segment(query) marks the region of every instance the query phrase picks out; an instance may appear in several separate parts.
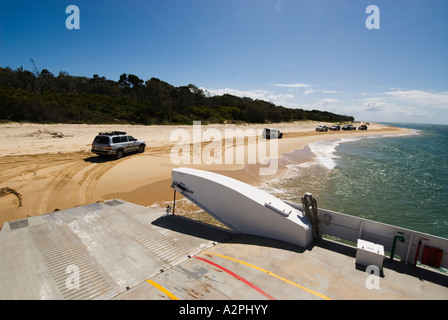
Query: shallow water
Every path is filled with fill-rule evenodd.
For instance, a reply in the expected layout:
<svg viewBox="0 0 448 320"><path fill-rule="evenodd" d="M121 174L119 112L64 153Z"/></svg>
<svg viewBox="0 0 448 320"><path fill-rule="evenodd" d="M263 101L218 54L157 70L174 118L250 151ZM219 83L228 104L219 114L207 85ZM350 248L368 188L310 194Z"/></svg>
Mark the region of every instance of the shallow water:
<svg viewBox="0 0 448 320"><path fill-rule="evenodd" d="M313 156L304 163L293 162L295 155L291 154L284 157L289 159L281 178L275 179L270 183L262 187L280 198L300 202L300 198L306 192L311 192L316 197L319 207L407 228L448 238L448 206L446 202L448 196L448 126L438 125L406 124L390 124L414 129L413 134L404 136L387 136L332 140L313 143L304 152L312 152Z"/></svg>

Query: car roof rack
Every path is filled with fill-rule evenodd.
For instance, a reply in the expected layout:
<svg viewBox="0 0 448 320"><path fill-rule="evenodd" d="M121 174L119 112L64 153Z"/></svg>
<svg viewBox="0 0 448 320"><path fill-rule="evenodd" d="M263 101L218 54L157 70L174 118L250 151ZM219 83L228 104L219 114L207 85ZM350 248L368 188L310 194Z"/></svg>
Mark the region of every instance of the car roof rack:
<svg viewBox="0 0 448 320"><path fill-rule="evenodd" d="M118 131L113 131L111 132L99 132L100 135L109 135L107 136L116 135L126 135L126 132Z"/></svg>

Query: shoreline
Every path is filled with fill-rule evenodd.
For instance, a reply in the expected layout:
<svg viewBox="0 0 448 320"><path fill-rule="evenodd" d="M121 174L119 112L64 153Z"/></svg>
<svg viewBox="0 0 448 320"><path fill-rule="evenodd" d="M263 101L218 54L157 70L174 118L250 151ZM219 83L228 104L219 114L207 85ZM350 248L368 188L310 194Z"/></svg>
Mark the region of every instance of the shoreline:
<svg viewBox="0 0 448 320"><path fill-rule="evenodd" d="M119 126L69 125L49 125L5 124L0 126L0 134L6 137L6 142L0 154L0 188L10 188L18 192L22 198L22 207L18 206L18 198L13 195L0 196L0 226L6 222L96 202L116 198L147 206L174 199L171 187L171 168L186 166L221 173L256 186L275 177L261 177L257 172L262 164L247 164L248 141L245 145L245 158L243 163L225 165L213 164L178 165L171 163L170 154L174 144L170 139L170 132L180 127L174 126ZM312 153L304 148L313 142L363 136L410 134L412 130L372 124L367 131L343 132L315 132L314 128L323 123L311 122L272 124L285 134L283 139L278 140L278 152L274 157L280 161L285 155L294 153L297 157L296 161L308 161ZM98 131L115 130L120 129L147 141L148 149L142 154L133 154L116 161L104 160L91 153L89 146ZM212 129L222 130L239 127L234 125L203 125L203 132ZM244 125L242 130L249 129L259 130L266 125ZM191 131L191 125L183 128ZM55 138L55 132L62 138ZM211 144L206 142L201 148Z"/></svg>

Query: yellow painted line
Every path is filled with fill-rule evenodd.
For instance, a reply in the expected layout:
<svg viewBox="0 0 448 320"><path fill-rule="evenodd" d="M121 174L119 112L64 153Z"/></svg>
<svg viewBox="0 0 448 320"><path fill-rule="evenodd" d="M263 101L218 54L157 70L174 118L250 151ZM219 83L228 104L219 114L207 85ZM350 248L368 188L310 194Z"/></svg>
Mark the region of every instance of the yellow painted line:
<svg viewBox="0 0 448 320"><path fill-rule="evenodd" d="M179 300L178 298L169 291L160 285L150 279L146 280L146 281L161 291L165 294L172 300Z"/></svg>
<svg viewBox="0 0 448 320"><path fill-rule="evenodd" d="M331 299L325 296L306 287L296 283L269 271L251 264L243 261L239 260L223 255L213 253L209 252L204 252L204 254L207 254L216 256L240 263L255 269L263 272L280 280L306 291L312 294L327 300L331 300Z"/></svg>

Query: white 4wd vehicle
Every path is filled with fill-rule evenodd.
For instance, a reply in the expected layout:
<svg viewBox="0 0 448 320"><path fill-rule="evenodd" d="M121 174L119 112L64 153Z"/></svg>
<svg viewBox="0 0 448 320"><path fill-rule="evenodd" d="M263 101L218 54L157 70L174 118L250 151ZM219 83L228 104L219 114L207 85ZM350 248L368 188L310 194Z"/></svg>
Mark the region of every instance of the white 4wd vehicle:
<svg viewBox="0 0 448 320"><path fill-rule="evenodd" d="M262 133L262 137L266 139L280 139L283 137L283 133L278 130L279 129L271 128L265 128Z"/></svg>
<svg viewBox="0 0 448 320"><path fill-rule="evenodd" d="M99 133L95 138L93 142L91 151L96 154L101 155L110 155L114 156L118 159L122 158L125 153L133 152L137 151L143 153L145 149L146 145L145 141L143 140L136 139L125 132L115 131L111 132L107 132Z"/></svg>

